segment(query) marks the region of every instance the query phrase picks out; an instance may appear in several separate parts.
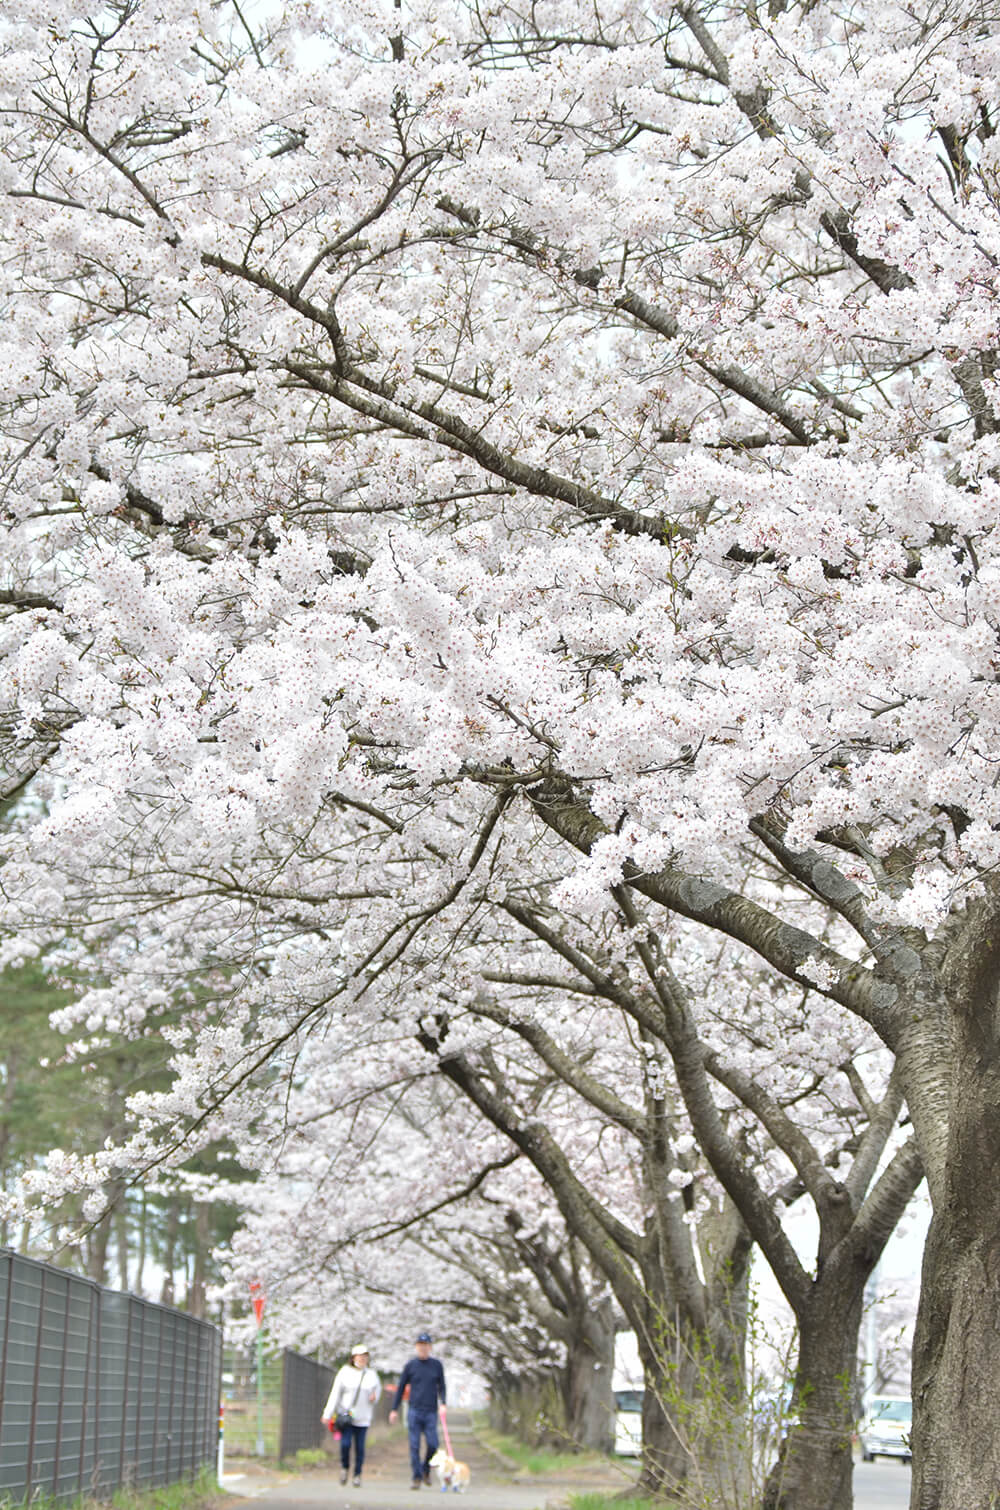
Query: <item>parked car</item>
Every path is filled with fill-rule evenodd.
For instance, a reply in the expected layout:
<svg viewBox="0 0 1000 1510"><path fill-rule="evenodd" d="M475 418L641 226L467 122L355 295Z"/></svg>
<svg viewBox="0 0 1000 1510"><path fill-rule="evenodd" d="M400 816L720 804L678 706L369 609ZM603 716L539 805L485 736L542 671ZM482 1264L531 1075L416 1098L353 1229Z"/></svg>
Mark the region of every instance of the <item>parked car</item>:
<svg viewBox="0 0 1000 1510"><path fill-rule="evenodd" d="M859 1439L863 1461L870 1462L880 1455L895 1457L909 1464L911 1457L910 1434L912 1422L912 1401L906 1397L874 1396L867 1401L864 1414L859 1426Z"/></svg>
<svg viewBox="0 0 1000 1510"><path fill-rule="evenodd" d="M616 1455L629 1456L640 1456L642 1449L642 1417L643 1391L639 1389L622 1389L614 1391L615 1413L615 1440L614 1451Z"/></svg>

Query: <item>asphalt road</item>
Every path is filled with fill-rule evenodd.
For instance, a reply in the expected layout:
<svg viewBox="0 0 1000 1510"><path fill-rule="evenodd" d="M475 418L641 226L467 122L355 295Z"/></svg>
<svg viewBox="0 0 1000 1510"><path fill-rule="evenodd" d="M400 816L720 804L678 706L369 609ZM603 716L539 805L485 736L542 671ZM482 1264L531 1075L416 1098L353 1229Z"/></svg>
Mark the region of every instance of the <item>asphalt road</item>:
<svg viewBox="0 0 1000 1510"><path fill-rule="evenodd" d="M233 1510L350 1510L472 1510L552 1510L565 1506L568 1493L600 1488L614 1495L626 1487L636 1468L625 1461L617 1473L611 1464L607 1470L537 1477L511 1473L484 1451L472 1436L468 1424L459 1417L451 1424L456 1454L469 1462L473 1472L470 1488L460 1499L450 1495L445 1501L437 1487L411 1492L404 1433L377 1428L361 1489L340 1485L336 1461L332 1459L329 1470L314 1470L292 1475L257 1469L251 1460L232 1459L228 1462L225 1486L232 1497ZM854 1510L908 1510L911 1470L894 1460L880 1459L870 1464L856 1462L854 1476Z"/></svg>
<svg viewBox="0 0 1000 1510"><path fill-rule="evenodd" d="M367 1480L362 1488L341 1487L338 1479L325 1473L297 1475L284 1483L257 1489L244 1500L234 1499L236 1505L245 1504L248 1510L325 1510L407 1510L411 1501L415 1510L419 1510L422 1497L430 1496L429 1509L438 1506L441 1496L437 1489L409 1492L406 1479L390 1484ZM448 1506L461 1503L461 1510L542 1510L551 1491L512 1484L485 1483L481 1478L473 1483L459 1501L449 1495ZM240 1486L234 1483L230 1486L235 1497L240 1494Z"/></svg>
<svg viewBox="0 0 1000 1510"><path fill-rule="evenodd" d="M546 1506L565 1506L567 1493L601 1489L616 1495L634 1481L637 1465L627 1460L616 1468L614 1464L537 1477L516 1472L482 1447L472 1434L469 1418L458 1412L448 1414L455 1455L470 1464L471 1484L464 1494L443 1496L437 1484L411 1491L406 1435L401 1428L374 1427L370 1435L370 1448L360 1489L339 1484L339 1462L331 1456L330 1468L291 1475L256 1469L252 1460L228 1459L223 1485L232 1497L233 1510L349 1510L459 1510L546 1510Z"/></svg>
<svg viewBox="0 0 1000 1510"><path fill-rule="evenodd" d="M911 1469L896 1460L888 1459L877 1459L872 1463L856 1462L854 1474L854 1498L855 1510L908 1510L910 1493Z"/></svg>

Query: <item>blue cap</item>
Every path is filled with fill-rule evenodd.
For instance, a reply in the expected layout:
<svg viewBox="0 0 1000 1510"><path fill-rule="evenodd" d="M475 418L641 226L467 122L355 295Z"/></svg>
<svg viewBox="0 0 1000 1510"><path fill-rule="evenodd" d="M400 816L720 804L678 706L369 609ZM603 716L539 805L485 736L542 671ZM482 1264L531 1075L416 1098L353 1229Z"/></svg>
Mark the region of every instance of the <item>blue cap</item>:
<svg viewBox="0 0 1000 1510"><path fill-rule="evenodd" d="M425 1343L431 1343L433 1339L431 1335L427 1330L419 1332L416 1338L416 1342Z"/></svg>

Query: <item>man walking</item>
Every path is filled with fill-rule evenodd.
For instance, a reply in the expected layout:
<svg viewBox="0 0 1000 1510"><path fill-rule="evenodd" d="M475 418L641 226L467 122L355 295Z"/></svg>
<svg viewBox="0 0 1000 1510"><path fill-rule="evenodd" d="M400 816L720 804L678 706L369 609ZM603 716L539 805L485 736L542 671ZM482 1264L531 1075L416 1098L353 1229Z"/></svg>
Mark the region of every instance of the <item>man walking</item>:
<svg viewBox="0 0 1000 1510"><path fill-rule="evenodd" d="M432 1338L429 1332L421 1330L415 1341L416 1356L407 1361L399 1380L389 1417L390 1424L395 1422L405 1389L409 1386L409 1398L407 1418L412 1476L411 1489L416 1490L431 1480L430 1460L438 1449L437 1418L439 1403L442 1417L446 1409L445 1377L441 1361L431 1356ZM421 1459L421 1435L425 1437L426 1451L423 1463Z"/></svg>

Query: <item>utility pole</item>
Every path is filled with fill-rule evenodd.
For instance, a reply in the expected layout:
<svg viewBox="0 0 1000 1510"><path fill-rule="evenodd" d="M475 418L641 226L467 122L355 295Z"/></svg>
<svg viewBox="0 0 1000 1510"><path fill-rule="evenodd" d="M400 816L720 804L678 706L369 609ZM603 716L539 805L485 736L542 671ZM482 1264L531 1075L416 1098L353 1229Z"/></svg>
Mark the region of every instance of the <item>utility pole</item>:
<svg viewBox="0 0 1000 1510"><path fill-rule="evenodd" d="M257 1324L256 1352L257 1396L257 1427L256 1456L263 1457L265 1453L263 1426L263 1315L266 1303L266 1294L260 1281L256 1279L249 1284L252 1304Z"/></svg>

